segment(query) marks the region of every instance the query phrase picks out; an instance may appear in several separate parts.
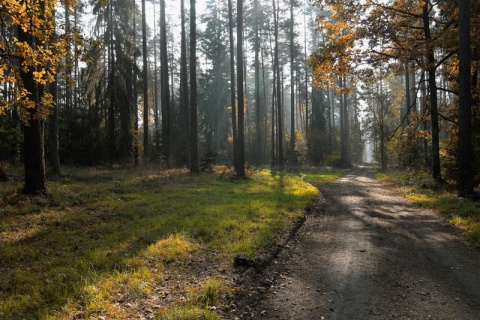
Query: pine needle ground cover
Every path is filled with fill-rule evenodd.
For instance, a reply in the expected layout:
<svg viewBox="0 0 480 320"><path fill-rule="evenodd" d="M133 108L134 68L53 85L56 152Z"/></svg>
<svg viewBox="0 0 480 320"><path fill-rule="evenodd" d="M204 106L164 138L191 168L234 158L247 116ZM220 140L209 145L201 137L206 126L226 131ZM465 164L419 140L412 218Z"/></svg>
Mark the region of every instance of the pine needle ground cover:
<svg viewBox="0 0 480 320"><path fill-rule="evenodd" d="M21 182L13 180L2 184L0 192L0 319L130 319L142 317L156 319L218 319L220 307L227 306L236 289L232 281L233 257L239 254L255 255L288 230L290 224L301 215L317 194L317 190L305 180L305 175L261 170L249 171L249 178L244 180L231 179L224 174L226 168L216 168L215 172L193 177L183 170L161 171L142 169L118 170L83 169L66 169L64 177L49 182L49 195L45 197L28 197L19 193Z"/></svg>
<svg viewBox="0 0 480 320"><path fill-rule="evenodd" d="M406 171L390 171L386 173L377 173L377 179L395 184L406 197L420 206L430 208L440 213L445 215L449 223L458 226L463 230L463 234L466 239L480 247L480 202L457 197L455 193L448 189L448 185L441 187L437 186L432 180L429 173L421 170L408 170Z"/></svg>

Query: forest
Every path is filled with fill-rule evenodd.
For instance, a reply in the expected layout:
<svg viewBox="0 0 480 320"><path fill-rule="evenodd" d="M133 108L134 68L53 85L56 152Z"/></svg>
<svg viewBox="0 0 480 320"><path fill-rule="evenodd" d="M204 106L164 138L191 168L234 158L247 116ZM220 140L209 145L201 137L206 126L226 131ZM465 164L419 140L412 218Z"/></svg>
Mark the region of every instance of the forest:
<svg viewBox="0 0 480 320"><path fill-rule="evenodd" d="M186 167L195 174L216 164L232 165L237 176L245 176L245 165L280 167L308 164L346 167L362 161L364 154L372 154L382 167L426 167L436 182L457 181L459 195L471 197L478 167L475 161L477 128L475 107L478 103L476 15L467 8L464 14L454 2L408 1L381 2L335 1L206 1L201 3L201 13L197 14L195 1L137 3L133 1L114 2L5 1L2 5L1 81L2 85L1 162L25 165L25 193L45 193L46 172L53 175L61 174L61 165L102 166L126 166L153 162L165 168Z"/></svg>
<svg viewBox="0 0 480 320"><path fill-rule="evenodd" d="M384 0L4 0L0 2L0 184L4 184L1 199L2 255L37 272L38 278L23 289L48 290L53 301L38 300L38 305L26 306L29 295L14 290L16 283L0 280L0 317L53 319L80 309L86 318L106 308L92 305L92 297L100 295L90 284L101 278L106 288L119 281L136 292L132 295L147 296L153 289L125 276L145 272L152 282L163 280L148 272L172 262L182 264L188 256L220 249L222 241L231 245L225 256L256 251L271 240L315 198L315 189L304 181L331 181L359 163L375 163L383 173L392 168L414 175L429 173L424 183L432 190L448 190L461 199L477 200L480 164L480 73L480 14L476 1ZM41 289L43 266L30 265L34 256L53 243L60 245L65 234L55 235L70 222L75 229L63 249L71 260L77 253L85 257L85 265L61 262L83 272L52 268L53 284ZM207 308L225 287L210 277L198 300ZM9 243L11 238L39 237L37 246L17 258L17 244ZM234 211L241 207L241 216L218 222L217 202ZM124 234L106 239L92 258L88 253L103 234L125 226ZM115 241L125 246L108 261L99 262ZM0 271L15 273L19 280L28 275L0 263ZM44 220L56 231L49 235L38 231ZM172 217L157 217L152 220L155 210L172 213ZM117 272L113 280L101 276L106 269ZM244 195L266 195L258 204L254 198L240 199ZM223 229L208 229L208 222L217 221ZM80 230L89 234L89 240L82 245ZM78 307L71 301L80 295L85 301ZM161 260L152 259L152 250L164 256ZM93 230L83 230L82 225L98 224ZM68 209L75 213L70 219L63 215ZM139 213L133 203L146 210ZM226 234L215 240L215 232ZM160 226L148 229L152 221ZM194 213L195 205L203 209Z"/></svg>

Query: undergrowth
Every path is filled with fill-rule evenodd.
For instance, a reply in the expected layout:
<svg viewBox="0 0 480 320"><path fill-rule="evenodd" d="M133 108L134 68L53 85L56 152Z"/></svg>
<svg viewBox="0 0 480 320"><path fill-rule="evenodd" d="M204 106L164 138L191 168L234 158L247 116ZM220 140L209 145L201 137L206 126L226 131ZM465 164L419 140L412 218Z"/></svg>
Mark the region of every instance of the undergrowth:
<svg viewBox="0 0 480 320"><path fill-rule="evenodd" d="M250 171L246 180L231 179L224 174L225 168L217 168L212 172L193 177L185 170L160 171L137 168L111 170L65 168L63 177L48 182L49 194L44 197L29 197L20 193L21 181L14 179L3 183L0 192L0 319L71 319L90 318L133 319L139 315L160 319L218 319L217 307L228 304L235 288L225 275L232 267L233 257L238 254L254 255L271 243L288 228L292 221L302 215L304 209L316 195L316 189L307 182L304 174L264 170ZM310 172L306 178L323 179L323 174Z"/></svg>
<svg viewBox="0 0 480 320"><path fill-rule="evenodd" d="M393 183L399 187L406 197L418 205L430 208L445 215L451 224L461 227L465 238L477 246L480 246L480 202L467 199L460 198L454 193L449 185L440 186L432 180L430 174L424 171L410 169L405 171L389 171L386 173L377 173L377 179Z"/></svg>

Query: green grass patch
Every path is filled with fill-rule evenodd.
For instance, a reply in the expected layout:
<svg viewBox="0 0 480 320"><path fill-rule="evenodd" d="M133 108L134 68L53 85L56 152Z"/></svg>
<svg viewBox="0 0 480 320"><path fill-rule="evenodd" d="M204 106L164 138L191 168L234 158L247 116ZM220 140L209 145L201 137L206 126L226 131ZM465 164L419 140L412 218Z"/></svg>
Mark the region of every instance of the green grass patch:
<svg viewBox="0 0 480 320"><path fill-rule="evenodd" d="M158 171L145 169L111 170L65 168L63 177L48 183L50 194L44 197L30 197L19 193L20 183L14 180L3 183L0 194L0 319L57 319L92 318L133 319L143 310L140 302L156 296L159 289L172 283L172 277L199 278L198 295L187 294L184 303L180 304L158 298L155 303L161 305L161 311L152 311L159 319L216 319L216 313L208 307L221 302L229 289L215 278L215 273L220 273L231 267L234 256L238 254L254 255L282 234L295 218L299 218L318 192L307 180L328 180L330 176L315 172L303 173L289 173L266 170L251 171L247 180L228 179L219 170L193 177L185 170ZM195 263L210 252L215 252L216 259L211 262L212 271L202 270L202 276L198 276L199 270L195 270ZM181 292L192 285L178 286Z"/></svg>
<svg viewBox="0 0 480 320"><path fill-rule="evenodd" d="M397 186L406 197L418 205L430 208L442 214L446 215L449 222L462 228L465 238L476 245L480 247L480 202L459 198L447 188L441 188L433 182L428 172L417 170L408 170L406 171L390 171L386 173L377 173L376 178L382 181L393 183Z"/></svg>

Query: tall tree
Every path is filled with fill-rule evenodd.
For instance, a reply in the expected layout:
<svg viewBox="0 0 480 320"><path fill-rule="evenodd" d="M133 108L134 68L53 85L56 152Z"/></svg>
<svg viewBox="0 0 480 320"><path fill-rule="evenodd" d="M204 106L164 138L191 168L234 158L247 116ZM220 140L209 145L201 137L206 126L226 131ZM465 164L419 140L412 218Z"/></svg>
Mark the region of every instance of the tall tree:
<svg viewBox="0 0 480 320"><path fill-rule="evenodd" d="M13 98L2 101L0 114L4 114L5 110L15 107L23 124L24 140L23 156L25 172L25 182L23 192L30 194L43 194L47 191L46 186L44 136L44 120L53 104L53 96L46 91L46 86L55 81L55 76L62 60L66 56L67 38L55 33L54 11L56 2L48 0L38 0L27 2L9 2L8 6L2 7L2 21L10 23L17 29L17 37L10 41L1 43L2 53L7 53L0 58L0 83L8 82L14 85L15 89Z"/></svg>
<svg viewBox="0 0 480 320"><path fill-rule="evenodd" d="M189 147L188 143L189 135L189 101L188 78L187 53L186 42L185 14L185 0L181 0L181 41L180 74L180 103L182 128L182 134L181 141L182 147L186 150L187 156L186 154L185 164L188 164L190 158L189 153Z"/></svg>
<svg viewBox="0 0 480 320"><path fill-rule="evenodd" d="M457 178L458 196L463 197L476 197L474 189L474 156L472 140L472 133L471 88L471 58L470 13L470 0L459 0L458 5L459 37L459 48L458 52L459 64L458 84L459 100L458 134L457 157Z"/></svg>
<svg viewBox="0 0 480 320"><path fill-rule="evenodd" d="M27 117L25 125L23 126L24 136L24 150L23 154L24 158L25 178L25 182L23 192L29 194L43 194L47 192L46 185L45 163L44 146L44 122L39 113L41 112L40 103L40 99L44 93L44 85L35 81L35 76L34 72L38 72L38 68L28 68L30 69L20 68L20 75L23 86L27 93L25 97L29 101L30 105L27 110ZM41 43L39 39L40 34L30 33L20 25L18 28L18 42L22 43L36 51ZM43 21L45 2L40 1L37 14ZM30 27L35 28L35 26Z"/></svg>
<svg viewBox="0 0 480 320"><path fill-rule="evenodd" d="M147 35L146 12L146 0L142 0L142 40L143 74L143 119L144 137L143 141L144 153L144 158L148 158L149 154L149 111L148 88L148 63L147 40Z"/></svg>
<svg viewBox="0 0 480 320"><path fill-rule="evenodd" d="M48 151L47 155L48 161L49 174L56 176L61 176L61 169L59 153L59 141L58 118L58 108L57 104L58 96L58 86L56 80L49 85L49 91L52 96L53 101L54 105L53 104L52 110L48 118Z"/></svg>
<svg viewBox="0 0 480 320"><path fill-rule="evenodd" d="M196 51L197 51L196 14L196 0L190 0L190 107L190 157L189 164L191 173L198 174L200 171L198 159L198 146L197 103L197 55Z"/></svg>
<svg viewBox="0 0 480 320"><path fill-rule="evenodd" d="M438 98L437 94L438 90L437 86L436 71L438 67L435 55L435 50L432 44L433 41L431 29L431 4L429 0L425 0L422 7L422 14L421 14L423 25L423 29L425 40L425 53L427 62L427 66L429 90L429 103L431 123L432 147L432 178L437 182L442 182L440 159L440 141L438 113Z"/></svg>
<svg viewBox="0 0 480 320"><path fill-rule="evenodd" d="M170 162L171 152L172 154L171 135L172 130L171 103L169 81L168 55L167 42L167 31L165 11L165 0L160 0L160 25L161 37L160 41L161 57L161 94L162 116L162 130L163 152L166 161Z"/></svg>
<svg viewBox="0 0 480 320"><path fill-rule="evenodd" d="M244 71L243 48L243 0L237 0L237 84L238 106L238 162L236 167L237 171L236 173L238 177L245 177L245 132L244 128L245 122L244 116L245 116L244 82L244 76L243 69Z"/></svg>
<svg viewBox="0 0 480 320"><path fill-rule="evenodd" d="M259 57L260 53L260 39L259 32L260 34L259 17L259 9L260 11L258 0L255 0L254 3L255 18L254 27L254 52L255 86L255 152L256 156L255 160L256 164L261 164L263 156L262 143L263 131L261 115L262 107L260 91L260 61Z"/></svg>
<svg viewBox="0 0 480 320"><path fill-rule="evenodd" d="M294 78L295 70L294 66L295 64L294 35L294 1L290 0L290 28L289 32L290 48L290 94L290 107L290 118L291 122L290 127L290 163L294 164L295 160L295 99L295 76Z"/></svg>
<svg viewBox="0 0 480 320"><path fill-rule="evenodd" d="M276 96L275 103L276 101L277 121L277 138L278 150L277 154L278 158L278 165L281 166L284 164L283 149L283 121L282 94L282 76L280 71L279 46L279 14L278 3L276 0L272 0L273 7L274 23L274 40L275 44L274 55L274 63L276 75L275 74L276 82Z"/></svg>
<svg viewBox="0 0 480 320"><path fill-rule="evenodd" d="M234 35L234 30L233 9L232 0L228 0L228 8L229 30L230 59L230 100L231 106L232 128L233 141L234 167L236 172L238 172L238 144L237 121L236 98L235 71L235 52Z"/></svg>
<svg viewBox="0 0 480 320"><path fill-rule="evenodd" d="M134 150L134 163L136 167L139 163L139 147L138 134L139 130L138 107L138 73L137 60L138 56L137 43L137 29L136 18L137 14L136 5L136 0L132 0L132 10L133 32L132 42L133 44L133 55L132 53L133 63L132 76L134 85L133 88L133 102L134 124L134 133L135 137Z"/></svg>

